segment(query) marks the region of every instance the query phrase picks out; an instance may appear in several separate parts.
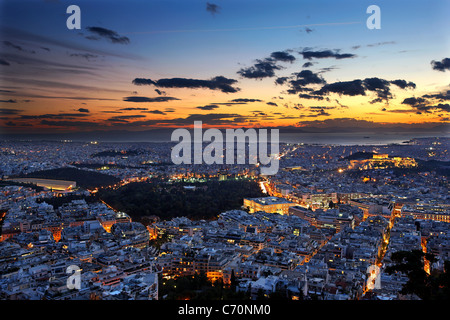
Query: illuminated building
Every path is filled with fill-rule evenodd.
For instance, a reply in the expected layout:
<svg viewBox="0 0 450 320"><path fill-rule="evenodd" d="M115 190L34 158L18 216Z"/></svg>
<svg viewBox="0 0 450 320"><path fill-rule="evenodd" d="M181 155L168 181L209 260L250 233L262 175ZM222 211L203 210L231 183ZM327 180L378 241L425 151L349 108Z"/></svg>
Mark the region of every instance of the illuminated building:
<svg viewBox="0 0 450 320"><path fill-rule="evenodd" d="M12 179L8 179L6 180L15 182L24 183L28 183L33 184L37 186L42 187L53 190L61 191L65 191L70 190L76 188L76 182L74 181L58 180L47 179L29 178L14 178Z"/></svg>
<svg viewBox="0 0 450 320"><path fill-rule="evenodd" d="M413 158L407 157L391 157L387 154L374 154L372 159L354 160L350 160L350 164L349 168L352 169L368 170L369 169L383 169L392 167L401 168L411 168L417 166L417 162Z"/></svg>
<svg viewBox="0 0 450 320"><path fill-rule="evenodd" d="M284 215L289 215L289 207L298 205L297 204L289 201L282 198L272 197L262 197L260 198L244 198L243 203L244 207L248 208L250 213L262 211L269 213L278 213Z"/></svg>
<svg viewBox="0 0 450 320"><path fill-rule="evenodd" d="M403 206L401 212L401 216L411 216L415 219L430 220L447 222L450 222L450 205L446 204L435 205L419 204L414 205L407 205Z"/></svg>

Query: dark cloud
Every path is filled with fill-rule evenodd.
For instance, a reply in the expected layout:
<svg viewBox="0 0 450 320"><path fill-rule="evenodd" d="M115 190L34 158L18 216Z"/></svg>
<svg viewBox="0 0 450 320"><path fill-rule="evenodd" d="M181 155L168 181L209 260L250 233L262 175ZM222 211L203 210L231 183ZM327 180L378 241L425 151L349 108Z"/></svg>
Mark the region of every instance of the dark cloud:
<svg viewBox="0 0 450 320"><path fill-rule="evenodd" d="M321 89L313 92L314 95L323 95L329 93L336 93L340 95L356 96L359 95L365 96L367 91L375 93L376 98L369 102L372 103L387 101L393 97L390 89L390 85L393 84L403 89L410 87L415 87L414 83L403 80L398 80L390 81L375 77L364 79L363 80L357 79L350 81L342 81L324 85Z"/></svg>
<svg viewBox="0 0 450 320"><path fill-rule="evenodd" d="M365 95L365 89L362 80L357 79L350 81L341 81L329 84L324 85L321 89L314 93L321 95L328 93L336 93L342 95L354 96L359 95Z"/></svg>
<svg viewBox="0 0 450 320"><path fill-rule="evenodd" d="M158 89L153 90L159 95L164 95L167 93L164 91L162 91Z"/></svg>
<svg viewBox="0 0 450 320"><path fill-rule="evenodd" d="M85 113L89 113L90 111L88 109L84 108L81 108L77 109L77 111Z"/></svg>
<svg viewBox="0 0 450 320"><path fill-rule="evenodd" d="M147 113L156 114L165 115L166 113L162 111L158 110L150 110L148 111L143 111L143 113Z"/></svg>
<svg viewBox="0 0 450 320"><path fill-rule="evenodd" d="M245 78L256 79L261 79L275 76L275 71L283 69L284 68L276 63L279 62L286 62L293 63L296 59L293 55L289 53L292 50L286 50L284 51L276 51L271 53L270 57L262 59L256 59L254 65L246 68L241 68L237 73Z"/></svg>
<svg viewBox="0 0 450 320"><path fill-rule="evenodd" d="M197 108L203 110L213 110L219 108L219 106L215 104L210 104L212 105L199 106L195 108Z"/></svg>
<svg viewBox="0 0 450 320"><path fill-rule="evenodd" d="M268 102L265 104L273 106L278 106L277 103L272 102Z"/></svg>
<svg viewBox="0 0 450 320"><path fill-rule="evenodd" d="M87 46L82 45L77 42L73 41L65 40L65 38L45 37L38 33L32 33L17 29L8 27L3 27L2 29L3 33L12 39L23 41L30 42L42 48L44 46L53 48L55 46L59 47L73 51L80 52L87 52L104 56L113 56L121 58L133 59L134 60L143 58L131 52L123 53L118 53L111 50L105 51Z"/></svg>
<svg viewBox="0 0 450 320"><path fill-rule="evenodd" d="M285 51L278 51L276 52L272 52L270 57L275 60L285 62L289 62L291 63L295 61L296 59L294 56Z"/></svg>
<svg viewBox="0 0 450 320"><path fill-rule="evenodd" d="M17 100L11 99L7 99L9 100L0 100L0 103L17 103Z"/></svg>
<svg viewBox="0 0 450 320"><path fill-rule="evenodd" d="M314 51L305 50L300 52L299 53L304 57L302 58L309 60L314 59L331 58L340 59L353 58L357 56L354 54L346 53L342 54L336 51L333 52L332 50Z"/></svg>
<svg viewBox="0 0 450 320"><path fill-rule="evenodd" d="M261 60L257 59L255 65L245 68L241 68L237 73L245 78L254 79L260 79L270 77L275 77L275 71L283 68L280 66L276 65L276 60L268 58Z"/></svg>
<svg viewBox="0 0 450 320"><path fill-rule="evenodd" d="M131 96L129 97L125 97L124 96L123 101L132 102L165 102L175 100L180 100L180 99L172 97L149 97L135 96Z"/></svg>
<svg viewBox="0 0 450 320"><path fill-rule="evenodd" d="M57 120L61 119L68 120L86 117L88 117L91 115L84 113L60 113L58 114L51 114L31 115L21 115L19 119L25 120L42 119L57 119Z"/></svg>
<svg viewBox="0 0 450 320"><path fill-rule="evenodd" d="M158 87L169 88L206 88L212 90L219 90L226 93L234 93L239 91L241 89L231 86L238 82L236 80L227 78L222 76L218 76L209 80L191 79L183 78L179 78L161 79L154 81L150 79L140 78L136 78L131 82L136 85L154 85Z"/></svg>
<svg viewBox="0 0 450 320"><path fill-rule="evenodd" d="M305 87L312 84L325 84L326 82L321 76L315 73L310 70L303 70L299 72L291 74L295 77L289 80L288 79L289 89L286 91L290 94L296 94L301 92L310 91L311 89Z"/></svg>
<svg viewBox="0 0 450 320"><path fill-rule="evenodd" d="M300 96L298 97L305 99L309 99L324 100L324 97L320 96L322 95L318 95L302 93L298 95Z"/></svg>
<svg viewBox="0 0 450 320"><path fill-rule="evenodd" d="M427 102L426 101L426 100L420 97L416 98L417 97L408 97L410 98L405 98L402 103L402 104L406 104L412 106L413 106Z"/></svg>
<svg viewBox="0 0 450 320"><path fill-rule="evenodd" d="M310 33L314 31L314 30L307 27L305 27L305 31L306 33Z"/></svg>
<svg viewBox="0 0 450 320"><path fill-rule="evenodd" d="M0 59L0 65L9 66L10 66L10 63L7 61L3 59Z"/></svg>
<svg viewBox="0 0 450 320"><path fill-rule="evenodd" d="M207 2L206 5L206 11L212 14L213 15L217 13L219 13L220 9L220 6L217 5L212 3Z"/></svg>
<svg viewBox="0 0 450 320"><path fill-rule="evenodd" d="M154 80L143 78L136 78L131 82L135 85L156 85L156 82L152 81Z"/></svg>
<svg viewBox="0 0 450 320"><path fill-rule="evenodd" d="M3 43L4 45L15 49L20 51L24 51L22 47L18 45L16 45L12 43L9 41L3 41Z"/></svg>
<svg viewBox="0 0 450 320"><path fill-rule="evenodd" d="M120 114L123 112L119 111L111 111L108 110L104 111L100 111L101 113L114 114Z"/></svg>
<svg viewBox="0 0 450 320"><path fill-rule="evenodd" d="M288 81L289 77L279 77L275 79L275 83L279 85L282 85Z"/></svg>
<svg viewBox="0 0 450 320"><path fill-rule="evenodd" d="M380 111L383 111L393 113L417 113L417 111L416 110L408 109L391 109L389 110L385 108L384 108Z"/></svg>
<svg viewBox="0 0 450 320"><path fill-rule="evenodd" d="M126 44L130 42L129 38L125 37L126 36L121 36L116 32L115 31L100 27L87 27L86 29L95 35L94 37L90 36L86 37L88 39L92 40L96 40L100 39L98 37L107 39L113 43Z"/></svg>
<svg viewBox="0 0 450 320"><path fill-rule="evenodd" d="M123 115L119 116L115 116L108 119L108 121L113 121L133 119L141 118L145 118L147 116L143 115Z"/></svg>
<svg viewBox="0 0 450 320"><path fill-rule="evenodd" d="M118 109L121 111L133 111L148 110L148 108L138 107L126 107L128 108L124 108Z"/></svg>
<svg viewBox="0 0 450 320"><path fill-rule="evenodd" d="M423 105L421 104L413 106L413 108L417 109L417 111L427 113L431 113L435 111L438 112L450 112L450 104L445 104L439 103L441 104L433 105Z"/></svg>
<svg viewBox="0 0 450 320"><path fill-rule="evenodd" d="M239 98L231 100L231 102L243 103L254 102L262 102L262 100L258 99L241 98Z"/></svg>
<svg viewBox="0 0 450 320"><path fill-rule="evenodd" d="M443 92L435 94L426 94L421 97L425 98L430 99L435 99L439 101L450 101L450 90L445 91L447 92Z"/></svg>
<svg viewBox="0 0 450 320"><path fill-rule="evenodd" d="M376 78L378 77L375 77L371 78L367 78L363 80L363 86L368 90L376 93L377 97L377 98L371 101L371 103L386 101L392 98L392 93L391 95L389 84L390 86L390 82L384 79Z"/></svg>
<svg viewBox="0 0 450 320"><path fill-rule="evenodd" d="M436 60L431 61L432 69L435 70L439 71L444 72L447 70L450 70L450 58L445 58L440 61L434 61Z"/></svg>
<svg viewBox="0 0 450 320"><path fill-rule="evenodd" d="M14 109L6 108L0 108L0 115L16 115L23 111L23 110Z"/></svg>
<svg viewBox="0 0 450 320"><path fill-rule="evenodd" d="M313 66L314 63L312 62L307 62L303 64L302 67L304 68L308 68L312 66Z"/></svg>
<svg viewBox="0 0 450 320"><path fill-rule="evenodd" d="M414 89L416 88L416 84L415 83L406 81L407 80L397 79L399 80L394 80L389 82L403 89L409 88Z"/></svg>
<svg viewBox="0 0 450 320"><path fill-rule="evenodd" d="M410 106L414 110L421 113L444 112L450 112L450 104L439 103L437 104L424 98L425 97L434 99L440 101L449 100L447 95L446 99L436 99L439 98L445 98L445 94L434 94L432 95L424 95L421 97L413 97L405 98L402 103ZM448 90L447 93L448 95Z"/></svg>

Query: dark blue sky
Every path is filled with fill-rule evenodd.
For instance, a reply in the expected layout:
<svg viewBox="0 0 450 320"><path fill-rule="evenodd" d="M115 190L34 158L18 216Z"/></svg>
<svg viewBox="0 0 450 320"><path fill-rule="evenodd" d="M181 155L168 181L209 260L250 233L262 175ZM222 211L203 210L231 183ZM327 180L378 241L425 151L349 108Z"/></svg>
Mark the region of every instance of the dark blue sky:
<svg viewBox="0 0 450 320"><path fill-rule="evenodd" d="M406 103L404 99L443 94L449 89L449 72L445 64L450 49L448 31L450 6L448 1L298 1L246 1L222 0L202 1L194 0L172 1L23 1L0 1L0 38L1 104L3 126L13 131L37 128L78 130L101 126L144 127L188 124L192 118L199 118L213 125L241 124L249 125L262 123L281 126L340 123L345 119L380 123L440 123L448 121L448 98ZM367 6L377 4L381 10L381 30L369 30L366 26ZM81 8L81 30L68 30L66 8L73 3ZM274 59L276 52L281 52L292 60ZM148 80L144 86L133 83L135 78ZM395 84L396 79L415 85L401 86ZM243 103L229 104L235 99L248 99ZM200 80L187 83L185 79ZM304 51L312 53L308 58Z"/></svg>

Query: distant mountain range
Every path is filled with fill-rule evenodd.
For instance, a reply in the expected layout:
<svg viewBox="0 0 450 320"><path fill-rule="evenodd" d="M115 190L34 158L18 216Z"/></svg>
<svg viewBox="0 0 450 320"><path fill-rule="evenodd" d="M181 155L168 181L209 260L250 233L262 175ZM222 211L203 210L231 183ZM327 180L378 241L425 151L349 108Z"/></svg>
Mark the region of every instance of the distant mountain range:
<svg viewBox="0 0 450 320"><path fill-rule="evenodd" d="M109 130L83 131L60 133L38 133L30 134L6 133L0 132L0 140L63 140L86 141L123 142L167 142L171 141L171 134L175 128L159 128L140 131L118 130ZM368 128L362 127L343 126L325 127L316 127L312 126L304 127L275 127L266 129L280 129L280 137L284 134L312 134L316 133L321 134L349 134L353 133L357 134L372 135L380 134L411 133L412 137L416 133L421 135L429 133L432 136L449 136L450 130L449 124L441 124L429 128L419 127L400 126L386 127L381 126Z"/></svg>

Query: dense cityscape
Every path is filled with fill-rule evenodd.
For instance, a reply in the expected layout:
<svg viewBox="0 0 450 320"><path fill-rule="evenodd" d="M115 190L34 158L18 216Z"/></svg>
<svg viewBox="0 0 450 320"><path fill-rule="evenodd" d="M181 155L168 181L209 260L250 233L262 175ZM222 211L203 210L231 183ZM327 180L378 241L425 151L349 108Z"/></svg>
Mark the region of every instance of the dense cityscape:
<svg viewBox="0 0 450 320"><path fill-rule="evenodd" d="M400 144L380 145L342 145L280 144L280 171L274 176L261 175L259 165L173 165L170 158L172 143L112 143L93 141L3 141L0 148L0 209L2 214L0 252L0 298L4 300L180 300L199 299L199 292L209 299L364 300L424 300L448 297L448 263L450 255L449 137L413 139ZM79 287L69 286L72 275L74 265L80 276ZM132 206L140 193L150 202L157 198L162 201ZM406 261L420 269L405 269ZM226 199L216 195L227 192Z"/></svg>
<svg viewBox="0 0 450 320"><path fill-rule="evenodd" d="M450 58L449 53L450 1L270 0L132 0L120 1L0 0L0 305L22 316L93 317L139 317L196 318L262 317L276 319L314 316L318 318L398 316L389 307L399 306L399 315L406 319L443 308L450 297Z"/></svg>

